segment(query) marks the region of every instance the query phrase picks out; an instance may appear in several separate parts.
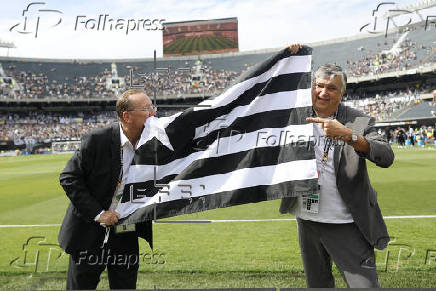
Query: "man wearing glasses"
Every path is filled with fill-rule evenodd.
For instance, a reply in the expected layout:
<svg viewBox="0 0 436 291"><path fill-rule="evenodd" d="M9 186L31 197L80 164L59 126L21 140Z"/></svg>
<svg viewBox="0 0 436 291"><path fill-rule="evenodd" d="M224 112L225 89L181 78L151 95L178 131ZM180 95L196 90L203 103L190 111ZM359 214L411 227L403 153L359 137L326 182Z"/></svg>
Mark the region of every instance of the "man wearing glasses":
<svg viewBox="0 0 436 291"><path fill-rule="evenodd" d="M300 249L308 288L334 288L335 282L332 272L332 260L337 265L348 287L357 288L380 288L376 266L374 248L385 249L390 239L377 200L377 194L370 182L366 164L367 160L382 168L388 168L394 161L394 154L388 142L379 134L374 126L375 119L366 115L362 112L341 104L342 98L346 91L347 78L342 68L334 64L326 64L319 67L315 73L312 91L312 103L313 115L305 120L314 123L314 146L318 175L319 192L301 196L295 199L289 198L283 200L281 212L289 211L297 217ZM288 47L294 55L302 46L297 43Z"/></svg>
<svg viewBox="0 0 436 291"><path fill-rule="evenodd" d="M119 214L114 210L122 196L124 186L137 144L143 130L147 118L155 115L156 111L149 97L141 90L132 89L124 92L117 100L116 109L119 121L109 126L91 131L83 136L80 148L67 163L65 168L60 175L60 183L71 202L68 207L58 237L60 245L70 256L67 278L67 289L96 289L102 273L107 266L110 289L136 289L137 273L139 265L139 252L138 237L144 238L152 245L152 231L151 222L139 223L126 228L112 227L118 222Z"/></svg>

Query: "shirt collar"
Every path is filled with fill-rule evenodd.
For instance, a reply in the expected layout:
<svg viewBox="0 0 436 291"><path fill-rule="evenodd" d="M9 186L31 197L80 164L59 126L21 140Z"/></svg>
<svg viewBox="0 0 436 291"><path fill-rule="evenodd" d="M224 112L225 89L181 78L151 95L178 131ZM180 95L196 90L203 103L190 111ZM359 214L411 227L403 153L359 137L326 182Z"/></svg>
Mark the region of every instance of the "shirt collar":
<svg viewBox="0 0 436 291"><path fill-rule="evenodd" d="M127 142L128 143L130 144L130 141L128 139L125 135L122 128L121 124L121 122L119 126L120 128L120 138L121 146L125 146Z"/></svg>

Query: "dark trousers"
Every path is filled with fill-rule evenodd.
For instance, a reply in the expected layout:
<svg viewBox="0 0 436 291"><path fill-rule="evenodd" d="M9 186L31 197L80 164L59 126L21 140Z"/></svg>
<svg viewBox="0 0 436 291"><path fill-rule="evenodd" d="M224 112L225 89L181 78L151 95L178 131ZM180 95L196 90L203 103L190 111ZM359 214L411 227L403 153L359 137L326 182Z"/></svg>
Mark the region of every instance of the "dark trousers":
<svg viewBox="0 0 436 291"><path fill-rule="evenodd" d="M307 220L297 219L300 246L303 264L308 288L320 288L324 287L333 288L335 284L334 278L332 274L332 259L339 269L348 287L355 288L375 288L380 287L376 268L375 259L374 248L368 243L354 223L337 224L321 223Z"/></svg>
<svg viewBox="0 0 436 291"><path fill-rule="evenodd" d="M89 289L96 289L99 282L101 274L107 266L108 273L109 285L111 289L136 289L137 274L139 265L139 251L138 238L135 232L130 232L119 234L115 234L112 230L107 244L104 248L92 250L82 250L70 255L66 290Z"/></svg>

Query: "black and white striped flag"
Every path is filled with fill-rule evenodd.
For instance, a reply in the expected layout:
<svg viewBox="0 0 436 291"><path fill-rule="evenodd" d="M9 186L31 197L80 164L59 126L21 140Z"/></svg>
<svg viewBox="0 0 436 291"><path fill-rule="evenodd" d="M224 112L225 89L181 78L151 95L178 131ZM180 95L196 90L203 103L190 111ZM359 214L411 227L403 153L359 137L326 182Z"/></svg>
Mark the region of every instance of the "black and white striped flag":
<svg viewBox="0 0 436 291"><path fill-rule="evenodd" d="M313 125L304 119L312 114L311 87L311 48L304 47L294 56L286 48L256 67L223 94L199 104L206 107L194 107L170 117L160 118L148 118L131 166L122 199L116 209L123 219L120 223L127 224L213 209L300 195L317 191L317 174L315 157L313 147L308 146L313 135Z"/></svg>

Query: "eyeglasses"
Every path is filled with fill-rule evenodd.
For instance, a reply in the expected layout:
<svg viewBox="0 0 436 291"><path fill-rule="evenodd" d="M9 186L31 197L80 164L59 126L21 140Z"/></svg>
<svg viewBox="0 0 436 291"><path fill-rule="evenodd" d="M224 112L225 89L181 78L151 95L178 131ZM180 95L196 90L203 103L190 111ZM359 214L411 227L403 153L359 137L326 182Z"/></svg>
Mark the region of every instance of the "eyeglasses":
<svg viewBox="0 0 436 291"><path fill-rule="evenodd" d="M157 107L155 106L147 106L149 107L142 108L138 108L130 110L129 110L126 112L139 111L151 112L155 112L157 111Z"/></svg>

